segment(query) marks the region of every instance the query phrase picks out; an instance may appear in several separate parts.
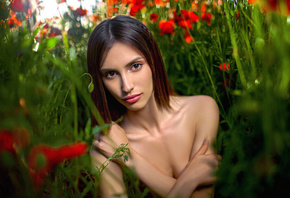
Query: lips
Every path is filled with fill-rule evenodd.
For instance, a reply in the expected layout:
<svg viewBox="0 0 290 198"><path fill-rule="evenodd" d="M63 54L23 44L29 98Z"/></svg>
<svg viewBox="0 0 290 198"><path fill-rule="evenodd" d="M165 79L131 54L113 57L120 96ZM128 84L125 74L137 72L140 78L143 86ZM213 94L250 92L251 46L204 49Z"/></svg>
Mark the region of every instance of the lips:
<svg viewBox="0 0 290 198"><path fill-rule="evenodd" d="M136 102L141 98L142 94L134 94L136 95L131 95L123 98L123 100L129 103L133 103Z"/></svg>

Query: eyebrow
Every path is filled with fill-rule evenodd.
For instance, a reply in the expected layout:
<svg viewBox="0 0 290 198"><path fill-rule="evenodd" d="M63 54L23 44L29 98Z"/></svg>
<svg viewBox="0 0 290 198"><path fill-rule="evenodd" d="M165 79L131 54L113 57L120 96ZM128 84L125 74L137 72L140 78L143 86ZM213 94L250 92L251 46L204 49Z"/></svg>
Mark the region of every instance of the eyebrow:
<svg viewBox="0 0 290 198"><path fill-rule="evenodd" d="M127 67L131 65L137 61L141 59L144 59L144 57L137 57L131 61L124 66ZM108 71L112 71L115 69L105 68L101 68L101 70L99 71L104 72Z"/></svg>

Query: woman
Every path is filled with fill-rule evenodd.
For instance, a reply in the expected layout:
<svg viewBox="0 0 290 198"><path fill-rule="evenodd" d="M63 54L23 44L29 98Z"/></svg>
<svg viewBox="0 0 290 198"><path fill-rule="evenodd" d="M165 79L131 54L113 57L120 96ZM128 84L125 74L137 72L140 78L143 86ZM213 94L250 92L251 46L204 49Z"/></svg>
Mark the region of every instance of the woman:
<svg viewBox="0 0 290 198"><path fill-rule="evenodd" d="M88 69L93 78L95 89L92 94L92 98L103 118L106 123L113 123L108 134L102 136L93 143L95 147L91 152L92 159L95 166L99 167L112 154L119 145L128 143L127 147L130 151L129 159L126 163L121 160L110 162L102 173L101 186L103 197L112 197L117 194L126 197L126 190L123 182L122 171L119 163L123 163L134 170L142 181L153 191L161 197L189 197L200 196L209 197L212 193L211 186L215 180L213 172L218 166L219 156L215 155L211 144L216 136L219 119L219 113L217 105L213 99L207 96L195 96L187 97L177 96L172 89L168 81L160 51L156 42L148 28L137 20L128 16L118 16L112 19L108 19L99 24L94 30L89 40L87 57ZM117 124L112 122L123 116L123 120ZM97 124L94 119L92 124Z"/></svg>

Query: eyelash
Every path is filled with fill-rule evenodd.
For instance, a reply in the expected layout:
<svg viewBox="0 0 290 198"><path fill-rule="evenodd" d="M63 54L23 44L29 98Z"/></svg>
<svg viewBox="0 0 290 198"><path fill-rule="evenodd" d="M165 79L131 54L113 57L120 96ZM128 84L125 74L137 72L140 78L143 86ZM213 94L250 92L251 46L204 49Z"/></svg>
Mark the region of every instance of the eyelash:
<svg viewBox="0 0 290 198"><path fill-rule="evenodd" d="M141 63L134 63L131 67L130 69L134 71L137 71L141 69L142 65ZM138 66L139 67L134 69L134 65L135 66L138 65Z"/></svg>
<svg viewBox="0 0 290 198"><path fill-rule="evenodd" d="M139 71L141 69L142 65L141 63L134 63L131 67L130 65L130 70L134 72L137 71ZM107 78L113 78L116 74L117 76L117 72L113 71L108 71L110 72L107 72L103 75ZM112 73L114 74L109 76L110 73ZM133 68L136 66L138 66L138 68Z"/></svg>

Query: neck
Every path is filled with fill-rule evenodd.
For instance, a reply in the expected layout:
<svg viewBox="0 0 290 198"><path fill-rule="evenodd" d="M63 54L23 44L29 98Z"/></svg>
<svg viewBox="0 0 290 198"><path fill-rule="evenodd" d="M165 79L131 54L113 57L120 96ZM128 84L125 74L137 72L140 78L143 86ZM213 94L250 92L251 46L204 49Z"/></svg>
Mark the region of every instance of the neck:
<svg viewBox="0 0 290 198"><path fill-rule="evenodd" d="M160 126L163 120L167 117L165 112L168 110L163 110L159 108L158 107L154 97L153 93L152 96L148 102L148 104L142 109L138 111L132 111L128 110L126 114L124 116L124 121L129 124L135 128L139 128L143 129L152 135L156 134L156 133L160 132Z"/></svg>

